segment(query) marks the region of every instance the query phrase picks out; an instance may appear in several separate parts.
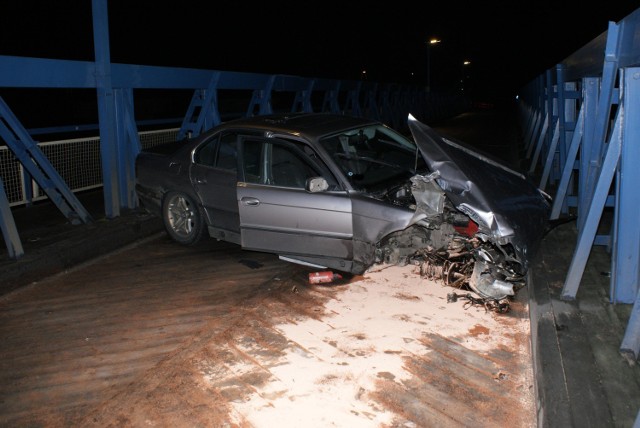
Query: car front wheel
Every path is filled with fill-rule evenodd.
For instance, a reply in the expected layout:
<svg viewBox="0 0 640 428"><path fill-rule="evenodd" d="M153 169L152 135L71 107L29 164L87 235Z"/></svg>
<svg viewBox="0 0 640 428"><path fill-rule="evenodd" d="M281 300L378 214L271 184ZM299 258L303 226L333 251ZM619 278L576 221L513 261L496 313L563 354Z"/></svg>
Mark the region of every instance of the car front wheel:
<svg viewBox="0 0 640 428"><path fill-rule="evenodd" d="M165 197L163 202L162 215L165 228L172 239L184 245L192 245L197 243L202 237L205 230L205 226L201 210L192 198L186 194L175 192L170 192Z"/></svg>

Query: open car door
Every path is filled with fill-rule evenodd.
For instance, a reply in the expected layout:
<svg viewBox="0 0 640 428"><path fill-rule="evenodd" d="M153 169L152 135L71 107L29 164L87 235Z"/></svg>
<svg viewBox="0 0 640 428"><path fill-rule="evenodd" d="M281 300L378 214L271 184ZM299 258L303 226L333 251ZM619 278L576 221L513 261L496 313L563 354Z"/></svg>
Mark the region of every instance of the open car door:
<svg viewBox="0 0 640 428"><path fill-rule="evenodd" d="M294 144L269 138L245 137L241 140L242 154L243 181L238 182L237 191L242 247L246 249L275 253L288 260L326 267L346 268L353 257L353 234L351 201L346 191L309 192L305 188L308 179L322 174L307 155Z"/></svg>

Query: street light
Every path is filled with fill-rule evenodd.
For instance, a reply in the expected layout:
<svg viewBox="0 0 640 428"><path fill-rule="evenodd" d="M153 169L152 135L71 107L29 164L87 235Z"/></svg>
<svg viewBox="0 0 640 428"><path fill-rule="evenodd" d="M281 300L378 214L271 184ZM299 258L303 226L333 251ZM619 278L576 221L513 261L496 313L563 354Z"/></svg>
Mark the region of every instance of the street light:
<svg viewBox="0 0 640 428"><path fill-rule="evenodd" d="M468 77L466 71L465 73L465 68L471 64L471 61L467 60L464 60L462 64L462 73L460 83L460 88L462 92L464 92L465 86L465 82Z"/></svg>
<svg viewBox="0 0 640 428"><path fill-rule="evenodd" d="M430 50L431 52L431 46L435 45L441 42L441 40L436 38L432 38L428 41L427 46L427 92L430 92L431 86L431 55Z"/></svg>

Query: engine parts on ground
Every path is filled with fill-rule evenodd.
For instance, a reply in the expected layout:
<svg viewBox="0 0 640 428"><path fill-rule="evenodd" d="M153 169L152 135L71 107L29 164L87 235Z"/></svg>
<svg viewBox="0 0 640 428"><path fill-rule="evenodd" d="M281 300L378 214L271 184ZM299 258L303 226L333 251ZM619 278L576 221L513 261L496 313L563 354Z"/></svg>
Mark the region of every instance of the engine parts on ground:
<svg viewBox="0 0 640 428"><path fill-rule="evenodd" d="M458 294L453 292L447 294L447 302L451 303L455 302L459 299L463 299L467 301L463 304L465 309L472 306L481 306L485 308L485 310L501 313L505 313L509 311L510 307L510 303L508 299L503 299L499 300L476 297L469 293L463 294Z"/></svg>

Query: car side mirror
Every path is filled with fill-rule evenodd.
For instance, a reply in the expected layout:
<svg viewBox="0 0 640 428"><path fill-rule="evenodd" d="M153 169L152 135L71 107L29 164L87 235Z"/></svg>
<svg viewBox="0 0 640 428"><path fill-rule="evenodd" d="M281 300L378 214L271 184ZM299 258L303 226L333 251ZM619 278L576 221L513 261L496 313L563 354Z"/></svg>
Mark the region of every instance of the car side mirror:
<svg viewBox="0 0 640 428"><path fill-rule="evenodd" d="M329 187L329 185L325 178L321 177L313 177L306 180L305 187L306 191L313 193L321 192L326 191Z"/></svg>

